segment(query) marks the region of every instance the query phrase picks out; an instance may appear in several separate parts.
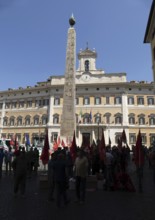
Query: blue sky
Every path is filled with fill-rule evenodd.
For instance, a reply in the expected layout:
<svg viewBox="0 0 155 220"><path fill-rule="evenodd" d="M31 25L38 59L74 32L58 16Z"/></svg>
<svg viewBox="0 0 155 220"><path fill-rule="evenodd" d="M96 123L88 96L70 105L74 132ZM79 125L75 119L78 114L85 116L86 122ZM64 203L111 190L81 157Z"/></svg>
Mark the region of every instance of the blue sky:
<svg viewBox="0 0 155 220"><path fill-rule="evenodd" d="M85 50L87 41L90 49L95 48L98 54L97 68L103 69L106 73L126 72L128 81L134 80L139 81L144 80L149 82L153 80L152 73L151 54L150 45L143 43L144 37L152 0L74 0L0 0L0 88L0 92L9 88L27 87L28 85L33 86L38 82L47 80L52 75L63 75L65 71L65 59L66 53L67 33L69 26L68 20L72 12L76 20L77 54L81 48Z"/></svg>

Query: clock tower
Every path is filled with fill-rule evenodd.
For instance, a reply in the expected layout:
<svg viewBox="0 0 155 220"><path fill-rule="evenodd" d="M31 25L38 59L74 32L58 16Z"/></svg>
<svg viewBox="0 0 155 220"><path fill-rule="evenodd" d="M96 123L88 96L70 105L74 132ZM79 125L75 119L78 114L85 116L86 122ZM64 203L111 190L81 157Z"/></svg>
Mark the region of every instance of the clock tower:
<svg viewBox="0 0 155 220"><path fill-rule="evenodd" d="M91 50L87 47L86 49L82 51L82 49L78 54L79 65L77 71L77 72L82 74L82 73L86 72L90 72L92 73L96 71L96 62L97 54L94 49L93 51Z"/></svg>

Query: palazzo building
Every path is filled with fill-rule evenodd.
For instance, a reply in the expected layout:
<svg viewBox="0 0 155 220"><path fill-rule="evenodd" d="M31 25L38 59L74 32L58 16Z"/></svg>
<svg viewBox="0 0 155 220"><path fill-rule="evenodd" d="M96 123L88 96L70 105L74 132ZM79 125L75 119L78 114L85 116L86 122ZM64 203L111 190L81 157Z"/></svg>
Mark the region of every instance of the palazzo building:
<svg viewBox="0 0 155 220"><path fill-rule="evenodd" d="M73 29L75 22L72 17L70 21L71 26L69 30L66 61L67 60L66 72L68 74L65 81L65 75L51 76L45 82L39 82L34 86L28 86L25 88L20 87L17 89L10 88L6 91L0 91L0 135L4 138L12 138L15 134L20 144L24 144L26 135L30 140L30 142L33 146L44 142L46 128L48 128L50 147L52 147L55 140L61 138L62 118L66 124L62 131L67 133L66 113L70 118L69 111L74 113L72 116L73 122L75 114L75 129L77 144L79 147L85 139L91 144L94 141L101 139L102 132L104 131L106 144L108 144L110 137L112 146L116 144L124 129L126 133L128 145L131 146L136 143L136 138L140 128L141 131L143 144L149 147L155 139L155 106L154 83L142 81L137 82L133 81L127 82L126 73L106 73L103 69L98 69L96 64L97 56L97 52L88 48L79 51L78 56L78 66L77 70L73 71L75 63L74 55L76 40L76 35ZM68 98L64 101L67 110L63 111L63 101L64 97L68 97L72 97L72 104ZM67 80L71 79L71 73L73 77L74 86ZM72 96L75 91L74 98ZM62 140L66 142L68 140Z"/></svg>
<svg viewBox="0 0 155 220"><path fill-rule="evenodd" d="M135 144L137 134L140 128L144 145L149 146L155 138L155 98L153 90L153 83L150 83L143 81L138 82L134 81L127 82L126 73L105 73L102 69L97 69L96 64L97 55L96 51L87 48L78 52L78 59L79 63L75 78L76 90L75 109L77 143L80 147L85 136L92 143L93 140L101 139L101 134L104 129L106 145L110 137L112 145L117 144L118 136L119 138L124 128L125 129L129 146ZM36 144L40 139L40 141L44 140L45 133L45 129L48 128L51 147L54 140L56 140L60 135L60 127L63 103L64 75L60 76L52 76L44 82L39 82L33 87L28 86L25 88L12 89L10 88L6 91L0 91L0 132L2 137L9 138L13 135L17 135L19 143L24 143L26 133L29 137L31 144Z"/></svg>
<svg viewBox="0 0 155 220"><path fill-rule="evenodd" d="M151 48L152 60L152 64L153 74L154 84L155 82L155 0L153 0L149 16L146 30L144 39L144 43L150 43Z"/></svg>

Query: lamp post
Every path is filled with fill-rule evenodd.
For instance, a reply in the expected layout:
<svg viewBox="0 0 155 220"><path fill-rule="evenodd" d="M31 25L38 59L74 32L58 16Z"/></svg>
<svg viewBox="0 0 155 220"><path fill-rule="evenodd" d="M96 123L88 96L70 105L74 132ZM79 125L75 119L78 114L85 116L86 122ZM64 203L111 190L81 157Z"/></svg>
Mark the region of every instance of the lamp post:
<svg viewBox="0 0 155 220"><path fill-rule="evenodd" d="M97 113L97 119L98 131L98 138L97 143L99 146L99 129L100 119L100 115L101 114Z"/></svg>

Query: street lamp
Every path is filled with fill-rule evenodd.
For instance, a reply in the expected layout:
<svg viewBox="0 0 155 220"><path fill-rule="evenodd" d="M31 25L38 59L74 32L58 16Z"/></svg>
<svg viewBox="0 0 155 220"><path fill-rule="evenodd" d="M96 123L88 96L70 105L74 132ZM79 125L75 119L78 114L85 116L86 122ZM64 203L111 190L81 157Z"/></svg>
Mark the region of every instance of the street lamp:
<svg viewBox="0 0 155 220"><path fill-rule="evenodd" d="M97 118L98 130L98 137L97 144L99 144L99 129L100 119L100 115L101 114L97 113Z"/></svg>

